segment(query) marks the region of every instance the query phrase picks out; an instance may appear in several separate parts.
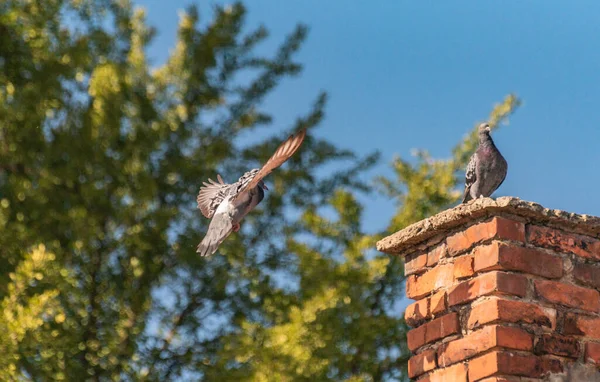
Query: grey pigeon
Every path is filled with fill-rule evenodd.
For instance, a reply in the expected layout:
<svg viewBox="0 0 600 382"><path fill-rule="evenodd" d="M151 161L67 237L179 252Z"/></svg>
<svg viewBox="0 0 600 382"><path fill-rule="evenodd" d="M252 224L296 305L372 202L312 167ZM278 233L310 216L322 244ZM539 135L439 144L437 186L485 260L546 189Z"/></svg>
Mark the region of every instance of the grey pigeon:
<svg viewBox="0 0 600 382"><path fill-rule="evenodd" d="M479 137L479 146L475 152L471 157L466 170L466 178L464 194L462 203L481 197L489 197L503 182L507 173L507 162L496 147L490 135L490 127L488 123L483 123L478 127Z"/></svg>
<svg viewBox="0 0 600 382"><path fill-rule="evenodd" d="M241 176L238 181L232 184L225 183L219 174L217 175L218 183L210 179L208 183L204 182L197 197L198 207L206 218L212 218L207 232L204 238L197 248L197 252L202 256L207 256L213 254L230 233L240 231L240 221L264 199L264 190L268 190L262 179L286 161L298 150L306 135L305 128L297 134L290 136L286 141L282 143L268 161L259 169L254 169Z"/></svg>

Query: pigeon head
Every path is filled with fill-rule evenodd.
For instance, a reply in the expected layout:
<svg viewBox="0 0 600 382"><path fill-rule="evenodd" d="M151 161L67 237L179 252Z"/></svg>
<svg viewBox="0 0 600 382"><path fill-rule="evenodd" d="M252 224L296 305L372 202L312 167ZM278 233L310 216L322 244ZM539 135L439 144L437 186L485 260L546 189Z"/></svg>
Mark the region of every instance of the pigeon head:
<svg viewBox="0 0 600 382"><path fill-rule="evenodd" d="M491 129L488 123L481 123L478 128L479 138L479 142L482 143L486 142L490 140L491 140L490 133Z"/></svg>

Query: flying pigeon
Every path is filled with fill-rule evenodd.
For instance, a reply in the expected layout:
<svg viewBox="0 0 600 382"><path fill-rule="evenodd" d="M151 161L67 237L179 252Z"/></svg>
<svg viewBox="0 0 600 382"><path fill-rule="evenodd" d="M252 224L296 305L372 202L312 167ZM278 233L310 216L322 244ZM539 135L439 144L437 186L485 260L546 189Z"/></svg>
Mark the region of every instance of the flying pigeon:
<svg viewBox="0 0 600 382"><path fill-rule="evenodd" d="M488 123L483 123L478 127L479 137L479 147L471 157L466 170L466 178L464 194L462 203L481 197L489 197L503 182L507 173L507 162L496 147L490 135L490 127Z"/></svg>
<svg viewBox="0 0 600 382"><path fill-rule="evenodd" d="M238 181L232 184L225 183L219 174L216 182L211 179L201 188L197 198L198 207L206 218L212 218L207 232L202 242L198 245L197 252L202 256L207 256L213 254L230 233L240 231L240 221L264 199L264 190L269 190L262 179L290 158L300 147L306 135L306 128L295 135L292 135L284 142L278 148L262 168L249 171L240 177Z"/></svg>

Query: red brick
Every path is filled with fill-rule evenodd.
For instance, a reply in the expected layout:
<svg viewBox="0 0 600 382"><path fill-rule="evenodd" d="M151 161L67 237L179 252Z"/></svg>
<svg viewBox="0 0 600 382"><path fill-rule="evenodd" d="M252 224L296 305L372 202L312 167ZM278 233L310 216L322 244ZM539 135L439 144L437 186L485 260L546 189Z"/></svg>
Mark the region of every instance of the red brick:
<svg viewBox="0 0 600 382"><path fill-rule="evenodd" d="M483 274L473 279L462 282L451 289L448 294L448 302L449 306L466 303L475 299L481 296L493 294L504 294L522 297L526 296L528 282L526 278L520 275L494 271Z"/></svg>
<svg viewBox="0 0 600 382"><path fill-rule="evenodd" d="M531 334L526 331L519 328L502 326L497 326L496 333L496 345L500 347L511 349L527 351L531 350L533 346L533 339Z"/></svg>
<svg viewBox="0 0 600 382"><path fill-rule="evenodd" d="M409 378L414 378L436 368L436 354L435 350L427 350L410 358L408 365L408 372Z"/></svg>
<svg viewBox="0 0 600 382"><path fill-rule="evenodd" d="M426 342L429 343L459 332L460 330L459 318L457 313L453 312L438 318L427 324L426 325L428 326L426 334Z"/></svg>
<svg viewBox="0 0 600 382"><path fill-rule="evenodd" d="M473 332L459 339L443 344L438 350L438 363L441 367L445 367L449 365L466 359L490 349L498 346L518 350L522 350L527 351L532 349L533 340L532 335L523 330L517 328L494 325L492 325Z"/></svg>
<svg viewBox="0 0 600 382"><path fill-rule="evenodd" d="M405 276L422 273L428 270L428 267L431 267L437 264L440 258L445 256L446 250L446 243L442 243L425 253L418 252L405 256L404 261L404 272Z"/></svg>
<svg viewBox="0 0 600 382"><path fill-rule="evenodd" d="M429 297L429 301L430 315L435 316L446 311L447 307L446 296L446 291L440 291Z"/></svg>
<svg viewBox="0 0 600 382"><path fill-rule="evenodd" d="M586 362L596 363L594 364L600 365L600 343L592 343L590 342L585 344L585 358Z"/></svg>
<svg viewBox="0 0 600 382"><path fill-rule="evenodd" d="M533 226L528 226L527 241L538 246L549 248L566 253L572 253L585 258L600 259L600 240L586 236L570 233L547 227Z"/></svg>
<svg viewBox="0 0 600 382"><path fill-rule="evenodd" d="M423 378L418 380L421 382L467 382L467 365L462 363L456 364L447 368L436 370L432 372Z"/></svg>
<svg viewBox="0 0 600 382"><path fill-rule="evenodd" d="M412 327L416 327L419 323L429 318L430 318L429 307L429 298L425 298L409 305L407 307L404 314L405 320L408 325Z"/></svg>
<svg viewBox="0 0 600 382"><path fill-rule="evenodd" d="M446 243L442 243L429 251L427 261L427 267L431 267L437 264L440 258L441 258L445 257L446 253Z"/></svg>
<svg viewBox="0 0 600 382"><path fill-rule="evenodd" d="M444 264L429 270L421 275L412 275L407 278L407 295L409 298L417 300L440 288L451 286L453 282L453 264Z"/></svg>
<svg viewBox="0 0 600 382"><path fill-rule="evenodd" d="M537 295L551 302L571 307L594 312L600 311L600 293L595 290L567 284L553 281L541 280L535 280L535 290Z"/></svg>
<svg viewBox="0 0 600 382"><path fill-rule="evenodd" d="M513 377L499 376L495 376L493 377L486 378L478 381L481 382L527 382L524 380L520 377ZM535 382L539 381L536 378Z"/></svg>
<svg viewBox="0 0 600 382"><path fill-rule="evenodd" d="M563 263L560 257L554 256L532 248L521 247L495 242L491 243L493 244L477 247L474 251L474 268L476 272L494 270L507 270L518 271L550 278L560 278L563 273Z"/></svg>
<svg viewBox="0 0 600 382"><path fill-rule="evenodd" d="M447 308L446 297L446 292L442 290L429 297L424 298L409 305L407 307L404 314L405 320L408 325L412 327L416 327L424 321L437 316L441 313L445 312Z"/></svg>
<svg viewBox="0 0 600 382"><path fill-rule="evenodd" d="M419 327L411 330L407 334L407 343L410 350L413 351L428 343L436 341L440 339L459 332L459 322L457 313L453 312L433 320L430 322L426 323Z"/></svg>
<svg viewBox="0 0 600 382"><path fill-rule="evenodd" d="M573 358L578 358L580 354L579 343L575 338L554 334L542 334L535 345L535 354L550 354Z"/></svg>
<svg viewBox="0 0 600 382"><path fill-rule="evenodd" d="M454 279L460 279L472 276L474 274L473 263L473 255L465 255L467 256L462 256L456 259L454 263Z"/></svg>
<svg viewBox="0 0 600 382"><path fill-rule="evenodd" d="M425 344L425 338L426 330L425 325L412 329L407 332L407 345L410 350L413 351L419 348Z"/></svg>
<svg viewBox="0 0 600 382"><path fill-rule="evenodd" d="M577 314L572 313L568 313L565 318L563 330L563 333L569 335L580 335L585 336L589 339L600 339L600 318L594 317L584 316Z"/></svg>
<svg viewBox="0 0 600 382"><path fill-rule="evenodd" d="M469 329L489 323L496 322L503 322L532 324L554 328L556 323L556 310L548 308L543 308L535 304L520 301L506 300L495 297L490 298L490 299L478 304L474 304L468 316L468 327Z"/></svg>
<svg viewBox="0 0 600 382"><path fill-rule="evenodd" d="M497 374L504 374L514 376L520 376L538 378L543 376L551 372L556 373L562 372L562 366L559 360L551 359L542 359L533 355L525 355L502 351L494 351L482 356L472 359L469 363L468 377L470 381L477 381L483 378L493 376Z"/></svg>
<svg viewBox="0 0 600 382"><path fill-rule="evenodd" d="M573 271L573 276L580 282L596 288L600 289L600 267L584 264L575 264Z"/></svg>
<svg viewBox="0 0 600 382"><path fill-rule="evenodd" d="M407 255L404 260L404 271L405 275L409 275L426 271L426 266L428 257L427 253L420 253L416 254Z"/></svg>
<svg viewBox="0 0 600 382"><path fill-rule="evenodd" d="M513 240L523 242L525 241L525 235L524 224L503 218L499 217L495 217L489 221L477 224L470 227L447 238L447 244L448 254L452 256L463 252L471 247L475 244L486 240L493 239Z"/></svg>

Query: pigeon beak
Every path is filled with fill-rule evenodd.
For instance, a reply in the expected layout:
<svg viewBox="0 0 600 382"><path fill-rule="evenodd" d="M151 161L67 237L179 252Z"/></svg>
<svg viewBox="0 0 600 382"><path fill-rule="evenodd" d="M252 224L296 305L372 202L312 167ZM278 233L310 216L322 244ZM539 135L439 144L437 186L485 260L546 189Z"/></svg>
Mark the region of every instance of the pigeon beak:
<svg viewBox="0 0 600 382"><path fill-rule="evenodd" d="M263 182L262 187L264 190L269 190L267 186L266 187L266 183L265 185Z"/></svg>

